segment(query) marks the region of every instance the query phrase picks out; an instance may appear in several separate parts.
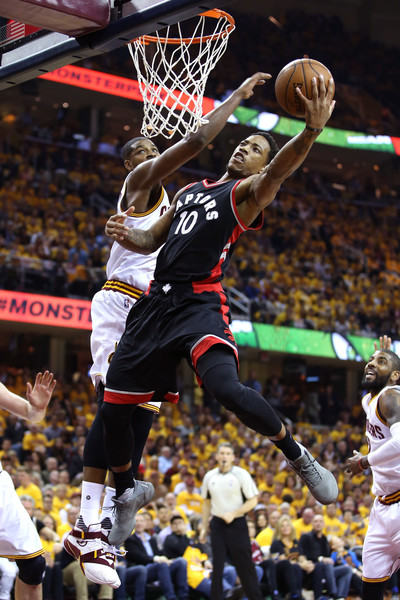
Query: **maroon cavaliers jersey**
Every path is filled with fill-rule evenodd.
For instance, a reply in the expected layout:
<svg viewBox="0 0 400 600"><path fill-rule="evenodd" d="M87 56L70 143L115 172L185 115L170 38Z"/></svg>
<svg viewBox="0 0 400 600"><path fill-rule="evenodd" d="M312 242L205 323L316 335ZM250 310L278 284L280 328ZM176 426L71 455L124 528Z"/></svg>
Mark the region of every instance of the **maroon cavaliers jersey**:
<svg viewBox="0 0 400 600"><path fill-rule="evenodd" d="M158 282L216 282L222 279L239 236L248 229L259 229L263 221L262 211L250 228L241 221L236 207L235 190L240 181L236 179L218 183L204 180L187 187L179 198L176 211L167 240L158 257L154 277Z"/></svg>

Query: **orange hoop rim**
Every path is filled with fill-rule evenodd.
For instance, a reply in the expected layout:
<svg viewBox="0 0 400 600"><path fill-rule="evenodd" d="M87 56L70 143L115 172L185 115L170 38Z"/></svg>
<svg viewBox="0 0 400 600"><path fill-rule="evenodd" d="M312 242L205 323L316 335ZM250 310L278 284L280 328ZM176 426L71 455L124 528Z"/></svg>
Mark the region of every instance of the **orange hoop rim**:
<svg viewBox="0 0 400 600"><path fill-rule="evenodd" d="M193 38L172 38L160 37L149 35L143 35L133 40L144 44L161 42L161 43L174 45L187 44L198 44L210 41L214 41L224 36L228 36L232 32L235 27L235 22L233 17L228 13L220 9L212 9L198 15L217 19L222 18L227 18L228 23L225 29L221 32Z"/></svg>

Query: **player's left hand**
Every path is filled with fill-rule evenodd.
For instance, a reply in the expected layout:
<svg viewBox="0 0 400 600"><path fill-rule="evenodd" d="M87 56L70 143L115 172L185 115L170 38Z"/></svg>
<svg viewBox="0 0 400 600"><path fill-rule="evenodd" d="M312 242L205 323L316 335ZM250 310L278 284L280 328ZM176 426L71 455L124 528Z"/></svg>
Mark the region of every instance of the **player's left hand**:
<svg viewBox="0 0 400 600"><path fill-rule="evenodd" d="M135 210L134 206L130 206L125 212L112 215L108 220L105 227L105 232L107 237L120 241L124 239L126 234L129 230L129 227L125 225L126 218L130 216Z"/></svg>
<svg viewBox="0 0 400 600"><path fill-rule="evenodd" d="M349 457L346 461L344 465L344 472L348 479L350 479L356 475L361 473L365 470L360 466L359 461L364 455L360 452L353 450L353 456Z"/></svg>
<svg viewBox="0 0 400 600"><path fill-rule="evenodd" d="M36 376L34 386L27 382L27 392L26 396L32 408L40 411L45 410L50 400L56 384L56 380L54 378L53 373L46 371L42 374L40 371Z"/></svg>

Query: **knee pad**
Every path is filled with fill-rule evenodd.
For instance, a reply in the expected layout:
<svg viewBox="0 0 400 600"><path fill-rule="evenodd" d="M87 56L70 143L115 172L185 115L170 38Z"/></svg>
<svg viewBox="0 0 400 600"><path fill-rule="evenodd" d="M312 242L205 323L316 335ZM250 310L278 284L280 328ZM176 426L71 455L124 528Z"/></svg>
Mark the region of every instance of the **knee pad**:
<svg viewBox="0 0 400 600"><path fill-rule="evenodd" d="M45 569L46 563L43 554L35 557L27 559L17 559L16 561L19 571L19 577L25 584L30 585L37 585L41 584L43 576Z"/></svg>

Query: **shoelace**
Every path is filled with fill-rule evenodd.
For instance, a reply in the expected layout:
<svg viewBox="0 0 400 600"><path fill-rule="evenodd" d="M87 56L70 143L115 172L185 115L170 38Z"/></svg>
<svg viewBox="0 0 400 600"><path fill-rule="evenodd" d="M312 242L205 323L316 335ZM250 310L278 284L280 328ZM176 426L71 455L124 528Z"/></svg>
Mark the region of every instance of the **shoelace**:
<svg viewBox="0 0 400 600"><path fill-rule="evenodd" d="M299 470L302 472L313 471L313 475L315 473L318 477L321 482L322 478L322 477L318 470L314 465L314 460L311 459L309 463L307 465L301 466Z"/></svg>
<svg viewBox="0 0 400 600"><path fill-rule="evenodd" d="M124 549L117 548L117 547L110 544L109 543L99 539L98 541L101 545L103 548L105 552L111 552L117 556L122 557L126 555L127 551Z"/></svg>

